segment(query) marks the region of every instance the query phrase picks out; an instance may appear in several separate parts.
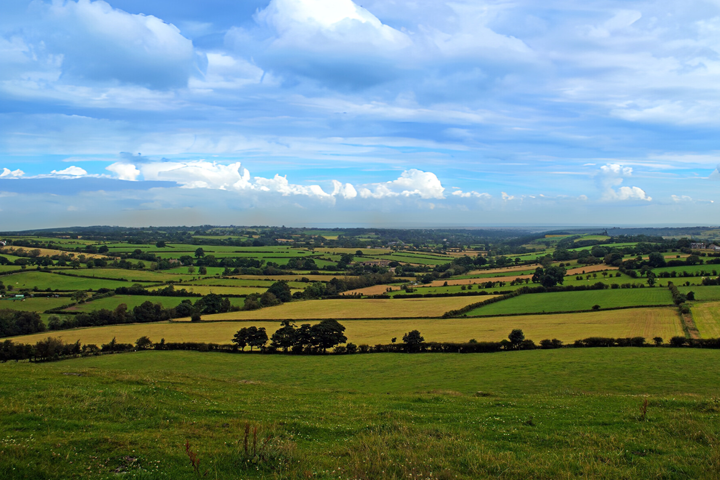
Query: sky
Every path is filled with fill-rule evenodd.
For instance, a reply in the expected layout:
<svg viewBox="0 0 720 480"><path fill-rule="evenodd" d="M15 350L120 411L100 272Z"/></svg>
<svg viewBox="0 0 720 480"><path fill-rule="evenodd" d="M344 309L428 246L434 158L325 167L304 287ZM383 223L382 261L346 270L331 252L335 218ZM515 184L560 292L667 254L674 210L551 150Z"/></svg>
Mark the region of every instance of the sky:
<svg viewBox="0 0 720 480"><path fill-rule="evenodd" d="M0 5L0 230L92 225L285 225L290 226L465 227L541 225L718 225L720 219L720 0L649 1L413 0L145 0L1 0Z"/></svg>

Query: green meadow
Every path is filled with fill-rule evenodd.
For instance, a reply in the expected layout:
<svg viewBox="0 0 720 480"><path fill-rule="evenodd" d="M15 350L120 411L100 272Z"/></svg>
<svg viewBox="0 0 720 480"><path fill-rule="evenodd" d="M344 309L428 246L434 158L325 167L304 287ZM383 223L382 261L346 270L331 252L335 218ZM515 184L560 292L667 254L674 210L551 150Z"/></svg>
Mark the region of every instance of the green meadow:
<svg viewBox="0 0 720 480"><path fill-rule="evenodd" d="M596 304L601 309L606 309L637 306L648 306L673 305L672 296L667 288L650 288L594 290L571 292L559 292L535 294L526 294L476 308L467 313L468 316L489 315L487 316L514 314L523 314L553 312L590 311Z"/></svg>
<svg viewBox="0 0 720 480"><path fill-rule="evenodd" d="M86 358L46 364L0 364L0 477L5 478L50 479L89 478L191 479L196 478L291 479L342 479L615 478L712 479L720 477L720 402L720 358L717 351L656 348L618 348L608 355L606 349L569 349L488 354L385 354L299 357L186 352L143 352ZM200 460L196 471L189 457Z"/></svg>

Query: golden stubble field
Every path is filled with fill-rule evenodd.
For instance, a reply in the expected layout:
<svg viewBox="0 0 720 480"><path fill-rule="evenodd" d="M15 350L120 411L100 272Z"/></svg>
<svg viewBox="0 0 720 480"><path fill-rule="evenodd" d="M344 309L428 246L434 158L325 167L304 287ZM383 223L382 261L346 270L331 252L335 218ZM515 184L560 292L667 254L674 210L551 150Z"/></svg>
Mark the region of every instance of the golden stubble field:
<svg viewBox="0 0 720 480"><path fill-rule="evenodd" d="M498 341L506 338L512 329L519 328L523 330L526 337L537 342L546 338L557 338L567 343L592 336L619 337L643 336L649 341L656 336L661 336L667 343L671 337L683 334L676 308L664 307L552 315L531 315L482 318L414 319L340 320L346 328L348 341L358 344L368 344L389 343L394 336L400 342L404 333L418 329L427 341L465 342L474 339L478 341ZM168 342L191 342L230 343L235 332L245 326L253 325L266 328L269 336L280 327L279 321L192 322L119 325L53 332L11 338L17 343L34 343L48 336L59 337L68 342L94 343L98 345L109 342L114 337L121 343L134 343L140 336L148 336L154 343L163 338ZM314 323L300 321L296 323Z"/></svg>
<svg viewBox="0 0 720 480"><path fill-rule="evenodd" d="M232 312L202 316L203 321L248 320L319 319L333 318L338 320L348 318L362 319L367 318L381 318L438 317L451 310L455 310L474 303L494 297L489 295L479 299L475 297L416 298L410 299L344 299L314 300L286 303L278 306L251 311ZM177 321L189 321L188 317Z"/></svg>
<svg viewBox="0 0 720 480"><path fill-rule="evenodd" d="M720 302L705 302L694 305L692 308L693 319L702 338L720 338Z"/></svg>

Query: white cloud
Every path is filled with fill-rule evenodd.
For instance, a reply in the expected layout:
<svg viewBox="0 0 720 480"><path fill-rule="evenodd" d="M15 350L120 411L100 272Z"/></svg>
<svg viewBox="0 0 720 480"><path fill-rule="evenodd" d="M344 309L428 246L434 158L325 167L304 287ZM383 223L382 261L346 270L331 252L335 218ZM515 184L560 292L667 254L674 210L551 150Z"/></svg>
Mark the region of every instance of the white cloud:
<svg viewBox="0 0 720 480"><path fill-rule="evenodd" d="M64 75L77 79L86 79L94 81L131 83L160 89L184 86L196 67L196 58L191 41L181 35L177 28L152 15L132 14L114 8L104 1L79 0L75 1L56 1L44 8L43 32L37 40L38 45L45 45L49 51L62 56L62 70Z"/></svg>
<svg viewBox="0 0 720 480"><path fill-rule="evenodd" d="M680 196L675 195L671 195L672 200L676 203L687 202L691 202L693 199L689 196L684 195Z"/></svg>
<svg viewBox="0 0 720 480"><path fill-rule="evenodd" d="M601 199L607 201L621 201L632 200L651 201L652 197L648 196L644 190L635 186L630 187L621 185L626 177L632 176L633 168L617 164L608 164L600 167L599 171L596 175L596 180L601 191Z"/></svg>
<svg viewBox="0 0 720 480"><path fill-rule="evenodd" d="M515 199L515 196L512 196L508 194L505 192L501 192L502 198L505 201L509 201Z"/></svg>
<svg viewBox="0 0 720 480"><path fill-rule="evenodd" d="M87 171L79 167L71 166L67 168L59 171L55 170L51 171L51 175L64 176L72 176L74 177L85 176L89 175Z"/></svg>
<svg viewBox="0 0 720 480"><path fill-rule="evenodd" d="M416 169L411 169L403 172L397 180L383 183L378 183L367 185L359 190L359 193L362 198L380 198L404 196L407 197L417 195L424 199L444 199L443 191L445 190L440 181L434 173L421 171Z"/></svg>
<svg viewBox="0 0 720 480"><path fill-rule="evenodd" d="M241 168L241 163L237 162L229 165L224 165L203 160L187 162L157 162L145 163L138 166L145 180L168 181L174 181L187 188L205 188L227 190L239 190L251 188L250 175L247 169Z"/></svg>
<svg viewBox="0 0 720 480"><path fill-rule="evenodd" d="M25 174L22 170L18 169L11 171L11 170L7 168L3 168L2 174L1 172L0 174L0 178L17 178L21 177Z"/></svg>
<svg viewBox="0 0 720 480"><path fill-rule="evenodd" d="M120 180L125 180L136 181L138 176L140 175L140 172L134 165L126 163L121 162L117 162L105 168L108 170L116 174Z"/></svg>
<svg viewBox="0 0 720 480"><path fill-rule="evenodd" d="M456 196L462 198L491 198L491 195L486 193L481 193L474 191L464 192L461 190L457 190L451 193L453 194L451 195Z"/></svg>

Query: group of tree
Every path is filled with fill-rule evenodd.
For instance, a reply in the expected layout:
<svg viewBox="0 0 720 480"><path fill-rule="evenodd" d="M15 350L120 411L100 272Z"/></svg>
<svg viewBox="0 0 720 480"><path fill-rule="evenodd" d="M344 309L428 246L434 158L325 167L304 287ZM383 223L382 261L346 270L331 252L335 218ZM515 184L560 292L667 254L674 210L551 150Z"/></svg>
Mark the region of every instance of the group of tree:
<svg viewBox="0 0 720 480"><path fill-rule="evenodd" d="M35 312L19 311L4 309L0 311L0 337L5 337L31 334L45 331L46 327L39 314Z"/></svg>
<svg viewBox="0 0 720 480"><path fill-rule="evenodd" d="M269 339L264 327L251 326L240 329L235 335L232 341L236 346L242 350L248 345L251 351L254 347L263 349L269 340L271 348L294 353L324 353L328 350L346 342L347 338L344 334L345 327L334 319L325 319L314 325L308 324L303 324L297 327L295 323L289 320L281 322L281 326Z"/></svg>

